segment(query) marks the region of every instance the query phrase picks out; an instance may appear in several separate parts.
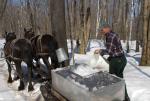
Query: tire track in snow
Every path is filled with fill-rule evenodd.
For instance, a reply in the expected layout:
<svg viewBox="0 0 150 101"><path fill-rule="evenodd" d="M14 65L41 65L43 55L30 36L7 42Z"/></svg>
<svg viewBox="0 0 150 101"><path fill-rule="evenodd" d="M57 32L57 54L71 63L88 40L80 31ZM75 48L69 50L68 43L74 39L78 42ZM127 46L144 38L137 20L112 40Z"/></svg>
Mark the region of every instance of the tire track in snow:
<svg viewBox="0 0 150 101"><path fill-rule="evenodd" d="M137 70L141 73L149 78L150 78L150 75L147 73L143 71L131 62L129 61L127 62L131 65Z"/></svg>

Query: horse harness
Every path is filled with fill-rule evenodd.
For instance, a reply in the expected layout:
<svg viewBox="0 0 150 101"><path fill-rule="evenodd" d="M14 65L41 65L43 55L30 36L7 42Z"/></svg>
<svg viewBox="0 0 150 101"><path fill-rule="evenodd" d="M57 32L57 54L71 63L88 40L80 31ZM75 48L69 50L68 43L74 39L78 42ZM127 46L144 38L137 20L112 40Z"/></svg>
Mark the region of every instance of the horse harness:
<svg viewBox="0 0 150 101"><path fill-rule="evenodd" d="M45 53L43 52L42 41L42 37L45 35L38 35L34 37L30 40L34 40L35 38L36 51L36 55L39 56L44 56L49 55L49 53ZM37 38L36 39L36 37L37 37Z"/></svg>

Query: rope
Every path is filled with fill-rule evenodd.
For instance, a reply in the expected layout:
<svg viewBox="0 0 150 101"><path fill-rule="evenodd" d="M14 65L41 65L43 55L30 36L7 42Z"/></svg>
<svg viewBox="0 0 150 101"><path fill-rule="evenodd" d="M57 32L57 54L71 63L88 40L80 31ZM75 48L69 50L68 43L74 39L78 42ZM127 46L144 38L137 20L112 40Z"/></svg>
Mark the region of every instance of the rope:
<svg viewBox="0 0 150 101"><path fill-rule="evenodd" d="M0 61L4 61L6 59L3 57L1 57Z"/></svg>
<svg viewBox="0 0 150 101"><path fill-rule="evenodd" d="M22 61L22 59L14 57L10 55L6 57L1 57L0 61L2 61L6 59L7 61L7 58L12 58L14 60L18 60Z"/></svg>
<svg viewBox="0 0 150 101"><path fill-rule="evenodd" d="M14 65L16 64L11 64L10 61L9 62L6 58L8 57L2 57L0 60L1 61L2 61L6 60L11 66ZM12 69L16 71L13 67Z"/></svg>
<svg viewBox="0 0 150 101"><path fill-rule="evenodd" d="M15 68L12 66L16 64L11 64L11 62L6 59L7 63L11 66L11 69L15 71L17 75L17 77L18 75L20 79L21 77L20 75Z"/></svg>
<svg viewBox="0 0 150 101"><path fill-rule="evenodd" d="M14 65L16 64L11 64L11 62L6 59L9 57L10 57L14 59L18 59L16 60L20 59L19 60L21 59L10 56L6 56L8 57L1 57L0 61L2 61L6 60L9 65L10 65L12 70L16 71L16 69L12 66ZM19 73L16 72L19 77L21 78L21 75L20 77Z"/></svg>
<svg viewBox="0 0 150 101"><path fill-rule="evenodd" d="M0 61L2 61L6 60L6 58L10 57L8 56L6 57L1 57Z"/></svg>

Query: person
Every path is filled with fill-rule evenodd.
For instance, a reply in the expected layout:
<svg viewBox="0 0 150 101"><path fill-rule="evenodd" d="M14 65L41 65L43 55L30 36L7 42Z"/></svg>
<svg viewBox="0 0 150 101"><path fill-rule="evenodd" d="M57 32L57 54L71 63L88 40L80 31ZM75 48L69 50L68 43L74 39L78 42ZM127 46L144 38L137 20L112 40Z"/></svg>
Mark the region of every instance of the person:
<svg viewBox="0 0 150 101"><path fill-rule="evenodd" d="M101 50L99 49L95 50L95 54L99 54L99 52L102 56L106 54L109 54L109 59L108 57L109 65L109 73L112 74L113 74L121 78L123 78L123 72L127 62L126 57L125 57L123 49L121 43L119 36L114 32L112 30L110 26L111 25L106 24L104 25L103 25L99 31L100 34L100 32L104 34L106 38L106 44L105 42L106 48L107 49ZM129 96L128 97L126 86L125 89L125 100L123 101L130 101Z"/></svg>

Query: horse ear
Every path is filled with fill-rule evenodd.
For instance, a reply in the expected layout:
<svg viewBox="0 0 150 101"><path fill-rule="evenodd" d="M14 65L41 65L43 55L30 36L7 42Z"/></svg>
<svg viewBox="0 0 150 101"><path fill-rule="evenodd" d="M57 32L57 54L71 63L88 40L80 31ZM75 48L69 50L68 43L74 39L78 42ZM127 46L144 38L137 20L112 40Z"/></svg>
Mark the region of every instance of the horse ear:
<svg viewBox="0 0 150 101"><path fill-rule="evenodd" d="M7 31L5 31L5 35L7 35Z"/></svg>
<svg viewBox="0 0 150 101"><path fill-rule="evenodd" d="M25 33L27 31L25 27L24 30Z"/></svg>
<svg viewBox="0 0 150 101"><path fill-rule="evenodd" d="M5 34L7 34L7 31L5 31Z"/></svg>

